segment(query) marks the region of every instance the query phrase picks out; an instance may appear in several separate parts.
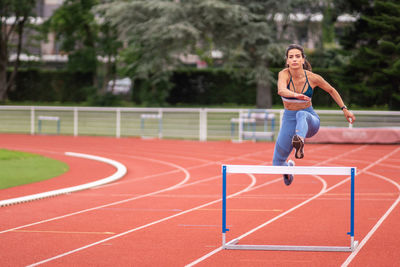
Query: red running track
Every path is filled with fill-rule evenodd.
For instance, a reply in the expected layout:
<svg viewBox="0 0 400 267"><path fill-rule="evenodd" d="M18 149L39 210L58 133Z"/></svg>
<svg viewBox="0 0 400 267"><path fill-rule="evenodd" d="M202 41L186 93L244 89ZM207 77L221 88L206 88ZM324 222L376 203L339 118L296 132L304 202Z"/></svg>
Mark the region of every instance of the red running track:
<svg viewBox="0 0 400 267"><path fill-rule="evenodd" d="M0 200L81 184L107 177L116 170L105 163L65 156L67 151L94 155L112 159L125 165L129 171L121 180L104 186L60 196L0 208L0 261L2 266L182 266L194 264L200 266L399 266L400 230L398 226L400 193L400 147L387 145L353 145L307 144L305 159L295 161L298 166L357 166L356 183L355 238L360 244L354 253L334 252L234 251L221 249L221 164L271 165L274 143L253 143L209 142L124 138L10 135L1 134L0 147L37 153L66 162L71 167L68 172L58 177L30 185L0 190ZM296 176L292 186L285 186L280 175L237 175L228 176L228 195L244 191L228 200L227 241L246 235L240 242L247 244L349 246L349 182L344 176ZM246 234L269 220L274 221L250 234ZM312 198L323 190L321 196Z"/></svg>

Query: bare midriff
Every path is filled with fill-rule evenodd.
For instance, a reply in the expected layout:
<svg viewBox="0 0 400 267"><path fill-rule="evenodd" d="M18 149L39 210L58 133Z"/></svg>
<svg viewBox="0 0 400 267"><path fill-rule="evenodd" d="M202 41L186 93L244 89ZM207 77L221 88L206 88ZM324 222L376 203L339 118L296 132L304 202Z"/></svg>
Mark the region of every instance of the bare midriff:
<svg viewBox="0 0 400 267"><path fill-rule="evenodd" d="M306 102L302 103L294 103L283 101L284 107L285 109L290 110L300 110L305 109L311 106L312 105L311 101Z"/></svg>

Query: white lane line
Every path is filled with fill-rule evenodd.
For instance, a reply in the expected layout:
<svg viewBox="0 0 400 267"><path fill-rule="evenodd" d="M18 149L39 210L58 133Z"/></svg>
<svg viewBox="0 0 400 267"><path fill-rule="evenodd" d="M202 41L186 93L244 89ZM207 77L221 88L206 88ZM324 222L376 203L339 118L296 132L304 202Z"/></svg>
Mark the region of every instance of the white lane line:
<svg viewBox="0 0 400 267"><path fill-rule="evenodd" d="M19 229L44 223L61 219L75 215L91 211L96 210L107 207L120 204L150 196L175 189L183 185L189 180L190 176L189 172L184 168L178 165L170 163L167 164L173 165L177 168L181 170L185 175L185 178L180 182L170 187L156 191L146 194L130 198L124 200L118 201L103 205L94 207L63 215L51 218L36 222L20 226L5 230L1 231L0 230L0 234L1 234L13 231Z"/></svg>
<svg viewBox="0 0 400 267"><path fill-rule="evenodd" d="M180 171L186 172L188 173L189 168L184 168L176 164L166 161L138 156L128 155L116 153L111 153L110 156L120 156L135 159L143 160L157 163L166 165L175 168L175 170L168 171L160 173L145 176L140 178L122 181L117 182L115 183L104 185L100 187L96 188L97 189L103 188L105 187L118 186L122 184L132 183L160 176L177 173ZM188 181L182 181L181 184L183 184L187 182Z"/></svg>
<svg viewBox="0 0 400 267"><path fill-rule="evenodd" d="M80 251L97 245L120 237L131 233L148 227L168 220L176 217L202 208L219 202L222 200L218 199L213 201L212 201L188 210L166 217L156 221L151 222L151 223L134 228L108 238L98 241L76 249L58 255L32 264L26 267L31 267L40 265L57 259L66 256ZM249 190L253 187L256 182L256 178L253 175L249 174L252 180L248 186L242 190L228 196L230 198L240 194Z"/></svg>
<svg viewBox="0 0 400 267"><path fill-rule="evenodd" d="M111 206L120 204L131 201L158 194L167 191L172 190L180 186L188 186L211 180L215 179L220 178L220 175L194 182L190 184L184 184L189 179L190 175L187 169L173 163L165 161L153 159L147 159L147 160L164 164L177 168L179 170L170 171L161 173L160 175L165 174L168 174L176 172L180 170L184 172L186 176L184 180L178 184L171 187L150 193L130 198L120 201L114 202L100 206L95 207L67 214L28 224L17 227L11 229L0 231L0 235L1 234L19 229L44 223L72 216L91 211ZM132 158L146 159L145 157L141 157L129 155L111 153L111 157L117 155ZM158 176L160 176L157 174L153 175L147 176L141 178L140 180L142 180ZM247 156L258 153L262 153L259 150L258 152L248 153L244 155ZM231 157L225 160L237 159L241 157L235 156L237 157ZM41 150L39 151L50 152L45 150ZM111 185L117 184L121 184L119 183L114 183Z"/></svg>
<svg viewBox="0 0 400 267"><path fill-rule="evenodd" d="M320 196L325 193L327 188L327 184L325 180L322 178L316 175L312 175L315 177L320 180L323 186L319 193L295 206L288 210L282 213L268 221L256 227L235 239L241 239L249 235L258 230L271 223L284 216L302 206L303 206L309 202Z"/></svg>
<svg viewBox="0 0 400 267"><path fill-rule="evenodd" d="M110 206L141 198L157 194L166 191L171 190L173 189L168 188L167 189L158 191L148 194L132 198L126 200L108 204L102 206L89 209L65 215L35 223L30 224L11 229L4 231L0 232L0 234L22 228L42 223L59 219L74 215L101 208ZM180 187L183 187L195 184L214 179L219 178L220 178L220 175L217 176L205 179L201 181L194 182L190 184L186 184ZM221 201L221 199L219 199L211 203L197 207L200 208L209 205L210 205L216 202ZM257 152L245 154L245 156L248 156L254 154L258 154L262 152L260 151ZM235 156L237 157L232 157L226 160L238 159L242 157L239 156ZM253 185L253 184L248 188L243 191L243 192L248 191ZM281 181L281 178L280 178L273 181L272 182L274 182ZM231 195L233 196L227 197L229 198L235 196L236 194ZM270 182L266 182L265 185L269 184ZM250 175L251 176L254 178L254 176ZM125 156L127 155L122 155Z"/></svg>
<svg viewBox="0 0 400 267"><path fill-rule="evenodd" d="M163 156L182 159L191 160L196 160L200 161L204 163L185 168L188 170L203 168L208 166L217 165L220 163L209 160L200 159L188 156L165 155ZM168 174L172 174L178 172L178 170L172 170L172 171L156 174L145 176L141 178L116 182L116 183L105 185L98 188L115 186L123 184L133 183L135 182ZM128 155L119 153L110 153L109 156L122 156L130 158L142 160L146 160L161 163L165 163L165 161L157 160L159 159L148 158L141 156ZM265 153L265 151L259 151L255 152L247 153L241 156L230 157L224 160L229 161L237 159L242 159L240 158L251 156L262 153ZM150 153L153 154L155 153Z"/></svg>
<svg viewBox="0 0 400 267"><path fill-rule="evenodd" d="M4 200L0 200L0 207L41 199L55 196L79 191L91 188L112 182L121 179L125 175L127 171L126 167L122 164L114 160L102 157L86 154L70 152L66 152L65 155L75 157L85 158L102 162L109 164L115 167L117 170L114 174L108 177L92 182L76 186L54 190L35 194Z"/></svg>
<svg viewBox="0 0 400 267"><path fill-rule="evenodd" d="M396 200L374 226L363 239L359 244L356 249L355 249L341 266L344 267L348 266L362 248L369 240L372 236L386 219L400 202L400 194L399 196ZM396 186L400 193L400 185L396 182L384 176L374 173L366 171L366 174L372 175L389 182Z"/></svg>
<svg viewBox="0 0 400 267"><path fill-rule="evenodd" d="M321 181L323 185L323 186L319 193L315 195L307 200L301 203L282 213L268 221L258 226L247 232L235 239L241 239L245 237L273 222L293 211L302 206L306 204L319 196L324 193L327 187L327 184L325 180L318 176L314 175L312 175ZM222 246L218 248L205 255L186 265L184 266L186 267L190 267L195 265L201 262L206 259L222 250ZM282 180L281 179L283 178L279 178L275 180L274 181ZM261 186L257 186L258 189ZM252 190L256 189L257 188L253 188Z"/></svg>

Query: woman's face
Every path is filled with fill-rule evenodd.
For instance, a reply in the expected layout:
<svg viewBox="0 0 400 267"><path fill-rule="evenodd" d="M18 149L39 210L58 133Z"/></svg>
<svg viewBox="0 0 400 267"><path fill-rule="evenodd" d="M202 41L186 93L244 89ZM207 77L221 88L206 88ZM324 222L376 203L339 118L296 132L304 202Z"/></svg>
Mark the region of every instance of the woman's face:
<svg viewBox="0 0 400 267"><path fill-rule="evenodd" d="M294 69L301 68L303 67L304 59L302 56L302 52L298 49L292 49L288 51L287 60L286 62L289 67L289 68Z"/></svg>

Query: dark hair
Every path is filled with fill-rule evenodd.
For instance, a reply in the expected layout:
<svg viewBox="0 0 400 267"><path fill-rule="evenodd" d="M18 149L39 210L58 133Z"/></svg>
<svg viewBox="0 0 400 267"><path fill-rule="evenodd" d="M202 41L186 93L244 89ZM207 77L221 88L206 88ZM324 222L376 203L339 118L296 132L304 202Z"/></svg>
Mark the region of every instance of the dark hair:
<svg viewBox="0 0 400 267"><path fill-rule="evenodd" d="M304 59L303 69L307 70L312 71L312 69L311 65L307 60L304 51L303 47L297 44L291 44L287 47L286 52L286 60L288 56L288 52L293 49L296 49L301 51L302 56Z"/></svg>

